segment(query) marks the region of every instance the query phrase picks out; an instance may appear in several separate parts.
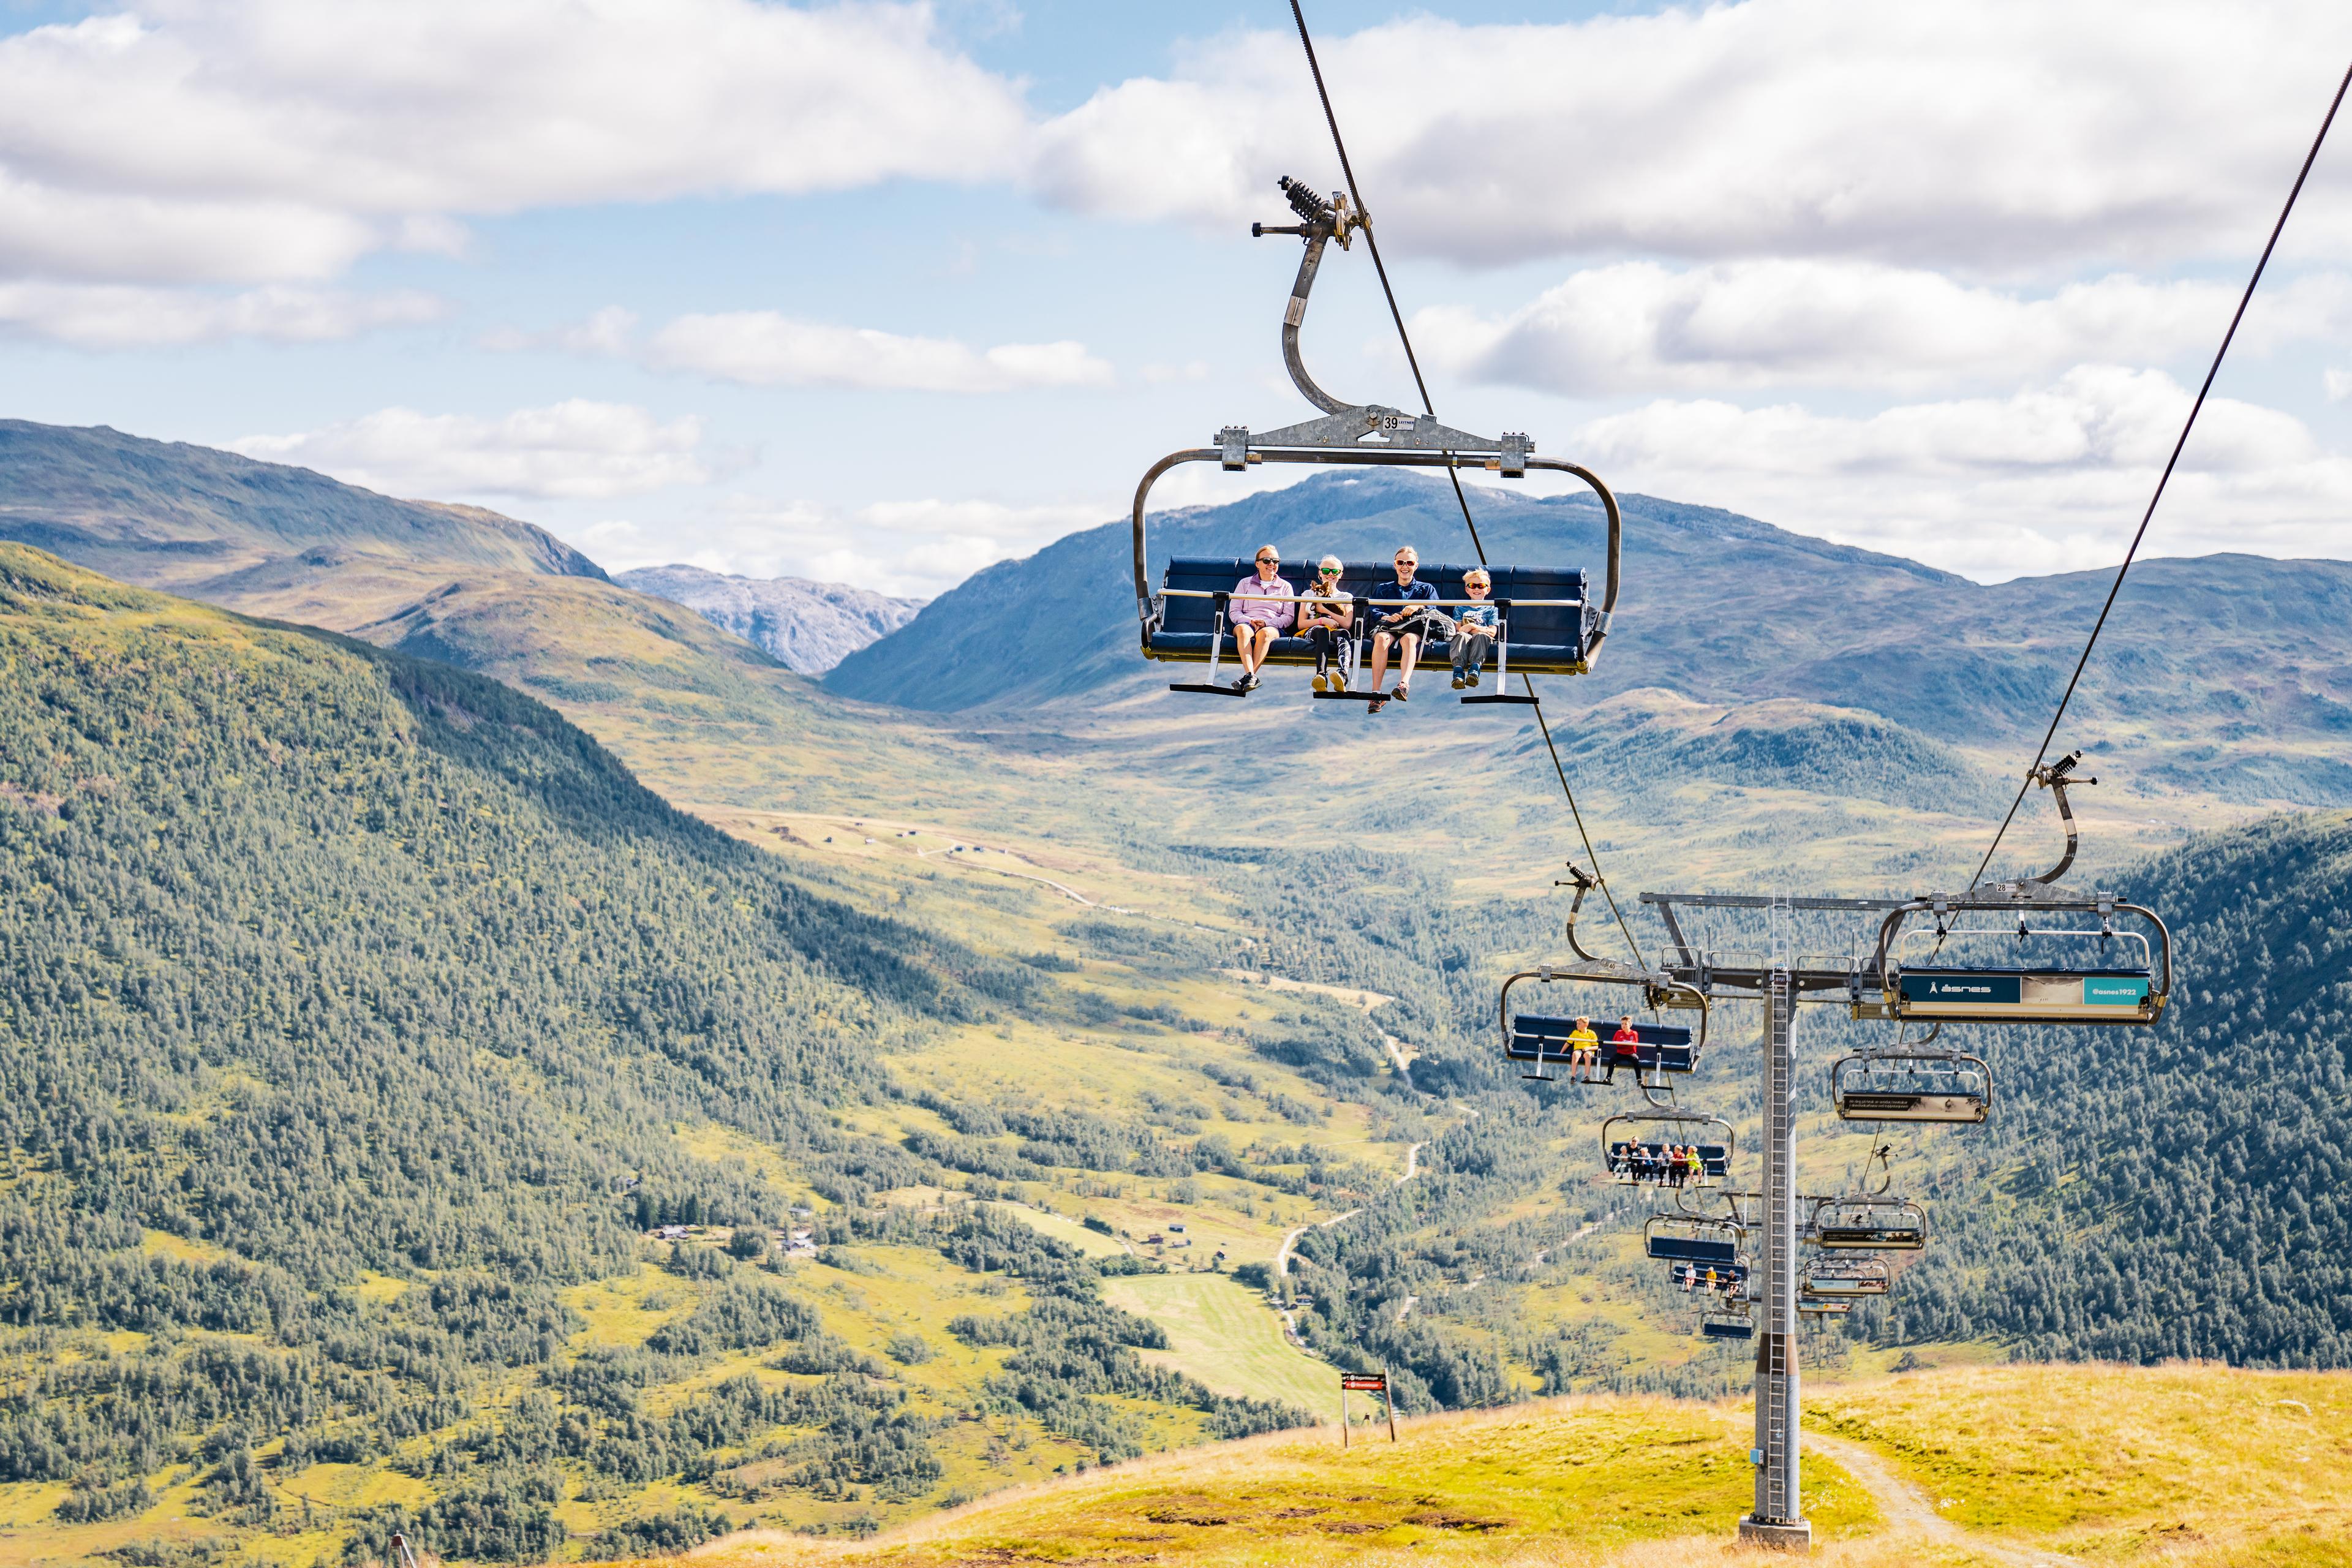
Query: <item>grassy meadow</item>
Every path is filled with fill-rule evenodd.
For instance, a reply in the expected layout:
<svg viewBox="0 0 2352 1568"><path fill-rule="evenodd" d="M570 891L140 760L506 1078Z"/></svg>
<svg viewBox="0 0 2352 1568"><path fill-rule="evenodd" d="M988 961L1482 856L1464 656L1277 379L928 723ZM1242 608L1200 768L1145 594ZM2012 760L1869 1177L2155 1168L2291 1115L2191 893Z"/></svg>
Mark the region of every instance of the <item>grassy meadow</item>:
<svg viewBox="0 0 2352 1568"><path fill-rule="evenodd" d="M854 1546L749 1534L715 1543L698 1554L706 1568L824 1563L869 1568L945 1568L945 1564L1106 1562L1224 1568L1229 1564L1412 1562L1625 1567L1779 1559L1732 1549L1733 1525L1752 1497L1744 1405L1590 1396L1405 1421L1394 1447L1382 1437L1341 1450L1333 1433L1281 1434L1139 1461L994 1498ZM1806 1503L1820 1563L1843 1567L2078 1563L2197 1568L2320 1568L2352 1557L2352 1486L2334 1459L2352 1449L2352 1374L2250 1373L2199 1364L2160 1367L1948 1368L1817 1391L1807 1426L1826 1439L1805 1458ZM1850 1443L1864 1451L1866 1479L1827 1451Z"/></svg>

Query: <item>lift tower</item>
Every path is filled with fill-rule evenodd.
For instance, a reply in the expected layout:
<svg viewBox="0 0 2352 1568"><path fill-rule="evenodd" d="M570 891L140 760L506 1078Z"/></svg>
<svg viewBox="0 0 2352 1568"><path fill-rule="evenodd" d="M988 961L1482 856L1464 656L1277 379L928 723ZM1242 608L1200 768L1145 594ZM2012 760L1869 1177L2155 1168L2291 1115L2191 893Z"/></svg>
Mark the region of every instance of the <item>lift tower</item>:
<svg viewBox="0 0 2352 1568"><path fill-rule="evenodd" d="M1659 989L1718 1000L1756 1000L1763 1006L1760 1058L1763 1182L1760 1224L1764 1245L1755 1300L1760 1309L1756 1332L1754 1507L1738 1523L1739 1538L1784 1548L1809 1550L1811 1528L1803 1514L1800 1446L1801 1382L1797 1340L1800 1216L1795 1153L1795 1014L1801 1003L1834 1003L1851 1007L1877 987L1857 952L1808 955L1800 952L1796 916L1801 912L1885 913L1903 900L1644 892L1640 900L1656 910L1670 939L1660 955ZM1698 946L1685 933L1678 913L1693 910L1740 911L1763 920L1759 946L1734 951ZM1573 970L1554 970L1558 978L1570 978Z"/></svg>

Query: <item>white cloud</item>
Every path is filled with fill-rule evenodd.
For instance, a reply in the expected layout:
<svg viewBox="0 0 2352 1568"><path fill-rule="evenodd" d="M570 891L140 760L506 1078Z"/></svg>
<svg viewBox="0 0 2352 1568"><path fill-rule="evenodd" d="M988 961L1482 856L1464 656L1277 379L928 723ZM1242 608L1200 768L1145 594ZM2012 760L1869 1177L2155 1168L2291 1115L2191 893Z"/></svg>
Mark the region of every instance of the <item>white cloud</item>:
<svg viewBox="0 0 2352 1568"><path fill-rule="evenodd" d="M539 205L655 200L684 195L833 191L902 176L977 181L1016 168L1027 117L1015 87L951 52L927 7L857 1L813 8L732 0L395 0L320 5L310 0L131 0L121 12L0 37L0 269L19 275L151 280L267 280L329 277L379 245L454 251L465 243L456 215L508 213Z"/></svg>
<svg viewBox="0 0 2352 1568"><path fill-rule="evenodd" d="M2327 399L2332 402L2352 401L2352 371L2336 368L2328 368L2323 372L2323 387Z"/></svg>
<svg viewBox="0 0 2352 1568"><path fill-rule="evenodd" d="M243 337L298 343L344 340L378 328L428 323L446 315L446 303L428 294L404 290L369 295L277 285L230 294L120 285L0 283L0 328L85 348L110 349L186 345Z"/></svg>
<svg viewBox="0 0 2352 1568"><path fill-rule="evenodd" d="M2352 15L2336 0L2279 0L2218 7L2203 0L1982 0L1962 6L1885 5L1881 0L1750 0L1551 26L1465 26L1423 16L1318 43L1325 71L1385 247L1483 263L1616 250L1708 259L1747 255L1837 256L2009 271L2095 260L2251 253L2268 226L2352 45ZM1235 227L1283 213L1273 180L1286 172L1328 186L1339 176L1292 36L1269 32L1226 35L1192 51L1171 76L1111 86L1043 128L1033 178L1048 199L1086 211ZM2346 159L2317 170L2290 245L2341 256L2352 243Z"/></svg>
<svg viewBox="0 0 2352 1568"><path fill-rule="evenodd" d="M2119 557L2189 409L2189 393L2160 372L2082 366L2042 386L2010 396L1902 405L1861 418L1822 415L1792 405L1745 409L1720 401L1662 402L1590 422L1570 447L1618 487L1727 507L1794 529L1901 554L1986 580L2113 563ZM2208 402L2150 532L2150 552L2170 555L2243 549L2280 555L2341 553L2340 520L2352 506L2352 460L2324 450L2299 420L2273 409L2218 397Z"/></svg>
<svg viewBox="0 0 2352 1568"><path fill-rule="evenodd" d="M993 394L1021 388L1108 385L1112 368L1076 342L1003 344L980 351L961 342L797 321L769 310L679 316L654 333L640 356L656 369L685 371L754 385L783 384Z"/></svg>
<svg viewBox="0 0 2352 1568"><path fill-rule="evenodd" d="M1957 379L2009 379L2085 363L2163 362L2185 353L2210 353L2232 311L2240 290L2225 282L2148 280L2123 273L2066 286L2042 299L1960 283L1939 273L1845 260L1769 259L1711 264L1679 271L1639 261L1580 270L1510 316L1494 321L1452 307L1420 311L1413 326L1429 356L1473 380L1538 387L1576 395L1803 384L1917 389ZM2342 338L2352 325L2352 277L2331 272L2308 276L2263 297L2237 343L2242 353L2315 334Z"/></svg>
<svg viewBox="0 0 2352 1568"><path fill-rule="evenodd" d="M597 500L709 480L711 473L698 456L702 421L688 416L663 423L643 408L576 399L491 418L461 415L431 416L397 406L305 434L251 437L228 445L247 456L312 468L349 482L394 494L451 500L485 496L559 500Z"/></svg>

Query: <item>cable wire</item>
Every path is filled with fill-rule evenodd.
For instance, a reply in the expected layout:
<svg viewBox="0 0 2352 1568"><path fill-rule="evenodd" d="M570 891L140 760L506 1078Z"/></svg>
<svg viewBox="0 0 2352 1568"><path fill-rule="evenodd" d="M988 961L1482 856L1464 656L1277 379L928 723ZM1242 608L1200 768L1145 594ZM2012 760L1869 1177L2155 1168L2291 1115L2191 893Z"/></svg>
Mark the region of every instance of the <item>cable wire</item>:
<svg viewBox="0 0 2352 1568"><path fill-rule="evenodd" d="M1299 0L1290 0L1290 6L1322 110L1384 296L1426 414L1435 420L1433 404L1384 265L1360 185L1355 176ZM1637 965L1644 963L1639 944L1635 940L1601 869L1600 859L1580 812L1540 702L1534 703L1535 715L1595 878ZM1488 563L1456 468L1451 466L1445 469L1481 567ZM1533 700L1536 695L1531 678L1523 673L1520 678L1525 693Z"/></svg>
<svg viewBox="0 0 2352 1568"><path fill-rule="evenodd" d="M2110 588L2035 756L2010 807L1969 884L1970 891L1979 886L2046 756L2151 523L2155 512L2275 247L2352 81L2352 67L2347 67L2260 256Z"/></svg>

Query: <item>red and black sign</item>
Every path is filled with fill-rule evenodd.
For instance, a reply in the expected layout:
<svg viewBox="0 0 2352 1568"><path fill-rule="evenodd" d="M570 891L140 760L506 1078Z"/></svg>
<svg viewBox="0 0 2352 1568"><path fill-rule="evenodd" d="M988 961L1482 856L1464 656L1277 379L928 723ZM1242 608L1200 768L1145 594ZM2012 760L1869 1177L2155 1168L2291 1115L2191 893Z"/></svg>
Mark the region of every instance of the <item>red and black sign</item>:
<svg viewBox="0 0 2352 1568"><path fill-rule="evenodd" d="M1343 1391L1387 1393L1387 1377L1383 1374L1341 1374L1340 1384Z"/></svg>

